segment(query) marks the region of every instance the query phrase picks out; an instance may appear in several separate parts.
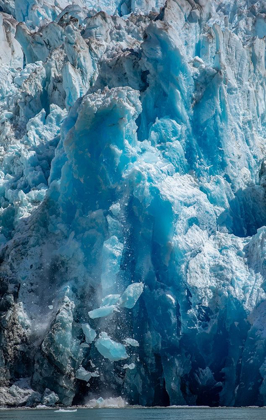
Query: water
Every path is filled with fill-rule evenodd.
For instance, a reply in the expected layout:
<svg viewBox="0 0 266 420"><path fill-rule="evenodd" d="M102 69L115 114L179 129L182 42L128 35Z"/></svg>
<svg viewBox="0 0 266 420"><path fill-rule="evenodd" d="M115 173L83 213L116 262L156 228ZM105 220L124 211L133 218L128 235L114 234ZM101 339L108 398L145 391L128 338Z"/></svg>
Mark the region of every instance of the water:
<svg viewBox="0 0 266 420"><path fill-rule="evenodd" d="M219 409L205 408L180 408L176 409L80 409L70 412L55 412L55 410L6 410L0 411L0 420L239 420L266 420L266 408L249 408L229 409L223 408Z"/></svg>

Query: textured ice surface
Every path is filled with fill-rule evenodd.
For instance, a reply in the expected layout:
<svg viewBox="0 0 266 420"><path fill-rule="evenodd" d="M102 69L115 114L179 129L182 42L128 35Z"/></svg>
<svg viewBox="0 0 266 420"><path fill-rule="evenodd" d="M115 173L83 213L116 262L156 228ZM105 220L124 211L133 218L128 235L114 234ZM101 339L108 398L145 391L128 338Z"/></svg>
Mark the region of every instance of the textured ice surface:
<svg viewBox="0 0 266 420"><path fill-rule="evenodd" d="M95 339L97 334L96 334L95 330L92 329L89 324L82 324L82 330L84 334L86 343L91 344L94 340Z"/></svg>
<svg viewBox="0 0 266 420"><path fill-rule="evenodd" d="M101 307L88 312L89 318L93 319L105 317L110 315L114 312L120 312L119 307L123 308L132 309L135 305L141 295L143 291L144 285L143 283L134 283L130 285L126 289L121 296L117 294L111 294L102 299Z"/></svg>
<svg viewBox="0 0 266 420"><path fill-rule="evenodd" d="M129 285L122 295L121 298L120 303L121 307L131 309L134 307L142 293L144 288L144 284L142 283L134 283L130 285Z"/></svg>
<svg viewBox="0 0 266 420"><path fill-rule="evenodd" d="M133 363L129 364L130 365L126 364L123 366L124 369L128 369L132 370L136 368L134 367L137 366Z"/></svg>
<svg viewBox="0 0 266 420"><path fill-rule="evenodd" d="M88 313L90 318L94 319L99 318L105 317L113 313L116 308L116 306L115 305L111 305L109 306L104 306L97 309L93 310Z"/></svg>
<svg viewBox="0 0 266 420"><path fill-rule="evenodd" d="M128 358L128 355L126 351L125 346L112 340L105 332L102 332L97 340L95 345L96 345L97 350L101 353L102 356L108 359L113 362L126 359Z"/></svg>
<svg viewBox="0 0 266 420"><path fill-rule="evenodd" d="M120 297L120 294L110 294L103 298L102 301L101 305L104 306L116 305L119 301Z"/></svg>
<svg viewBox="0 0 266 420"><path fill-rule="evenodd" d="M97 374L99 373L86 371L83 367L80 367L76 372L76 378L83 381L88 382L89 382L91 378L100 376Z"/></svg>
<svg viewBox="0 0 266 420"><path fill-rule="evenodd" d="M126 344L134 347L139 347L139 345L138 341L131 338L126 338L124 341Z"/></svg>
<svg viewBox="0 0 266 420"><path fill-rule="evenodd" d="M69 10L79 18L86 17L86 14L92 10L96 12L104 11L109 14L115 14L126 15L132 12L144 14L153 11L159 11L164 4L163 0L109 0L55 0L0 0L0 6L3 11L11 14L19 21L25 22L29 27L34 28L45 25L49 22L56 20L59 15L60 18L63 12Z"/></svg>
<svg viewBox="0 0 266 420"><path fill-rule="evenodd" d="M96 406L102 406L101 395L121 395L132 404L153 405L266 405L265 282L266 231L265 68L266 2L246 0L170 0L166 3L154 0L97 1L83 0L0 0L0 267L0 405L73 404L94 399Z"/></svg>

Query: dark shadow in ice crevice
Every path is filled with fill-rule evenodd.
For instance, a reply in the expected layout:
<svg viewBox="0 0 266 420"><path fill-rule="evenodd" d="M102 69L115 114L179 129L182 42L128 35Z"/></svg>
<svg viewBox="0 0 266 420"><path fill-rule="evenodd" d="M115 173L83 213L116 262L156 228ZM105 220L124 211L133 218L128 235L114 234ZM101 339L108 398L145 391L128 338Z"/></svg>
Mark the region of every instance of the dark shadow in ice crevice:
<svg viewBox="0 0 266 420"><path fill-rule="evenodd" d="M244 189L239 189L236 193L234 199L230 201L229 206L219 217L217 221L218 226L218 230L225 230L239 237L246 237L254 235L260 227L266 225L266 200L265 191L263 187L257 185L253 185Z"/></svg>

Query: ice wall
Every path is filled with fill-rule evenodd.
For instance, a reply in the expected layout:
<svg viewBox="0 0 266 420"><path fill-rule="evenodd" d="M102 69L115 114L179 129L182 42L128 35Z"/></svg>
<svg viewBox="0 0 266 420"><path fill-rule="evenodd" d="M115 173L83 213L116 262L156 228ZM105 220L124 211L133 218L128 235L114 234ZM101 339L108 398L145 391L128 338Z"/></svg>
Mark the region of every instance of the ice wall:
<svg viewBox="0 0 266 420"><path fill-rule="evenodd" d="M157 12L164 6L164 0L78 0L0 0L0 8L5 12L9 13L19 21L23 21L30 27L34 29L43 26L57 18L65 10L71 7L77 11L82 11L86 13L97 12L103 11L109 14L126 15L130 14L132 12L143 14L148 13L152 11Z"/></svg>
<svg viewBox="0 0 266 420"><path fill-rule="evenodd" d="M0 52L0 123L0 240L1 244L0 289L0 352L0 404L20 405L85 403L90 398L123 396L130 404L155 405L190 404L241 406L266 404L265 291L266 184L265 135L265 57L266 9L263 1L168 0L166 4L150 1L113 2L78 0L70 4L63 1L1 1L0 35L4 46Z"/></svg>

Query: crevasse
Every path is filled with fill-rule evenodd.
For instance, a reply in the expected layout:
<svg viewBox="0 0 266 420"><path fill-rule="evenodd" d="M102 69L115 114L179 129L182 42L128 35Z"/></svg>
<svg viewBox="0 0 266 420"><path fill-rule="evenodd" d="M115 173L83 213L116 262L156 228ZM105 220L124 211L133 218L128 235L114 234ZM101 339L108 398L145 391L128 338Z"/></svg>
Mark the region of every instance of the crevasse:
<svg viewBox="0 0 266 420"><path fill-rule="evenodd" d="M265 138L265 56L266 12L264 1L169 0L165 3L156 0L106 1L0 0L0 81L0 241L1 245L0 286L0 405L83 404L99 396L122 397L131 404L152 405L266 405L265 290L266 187Z"/></svg>

